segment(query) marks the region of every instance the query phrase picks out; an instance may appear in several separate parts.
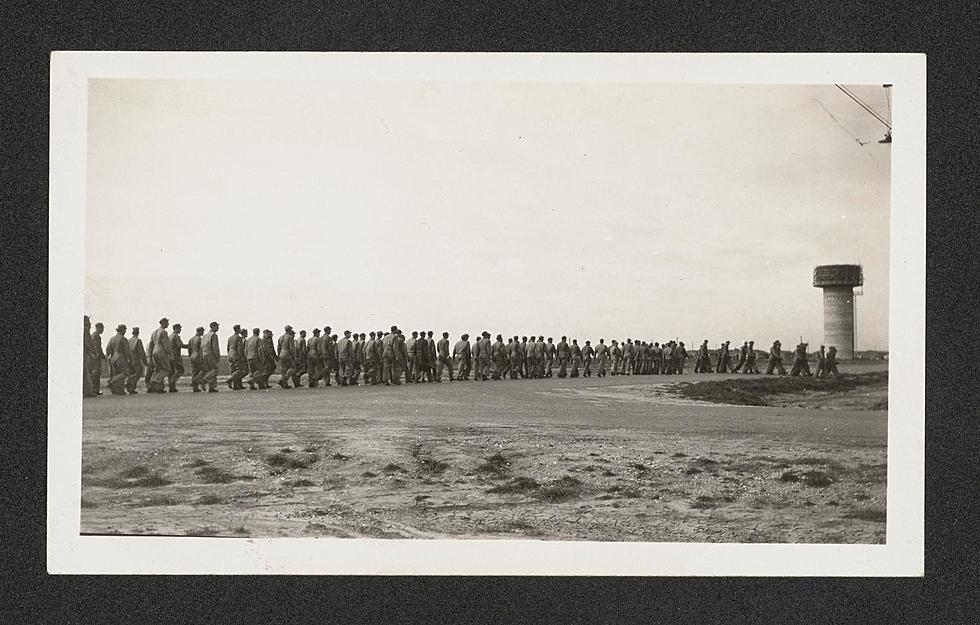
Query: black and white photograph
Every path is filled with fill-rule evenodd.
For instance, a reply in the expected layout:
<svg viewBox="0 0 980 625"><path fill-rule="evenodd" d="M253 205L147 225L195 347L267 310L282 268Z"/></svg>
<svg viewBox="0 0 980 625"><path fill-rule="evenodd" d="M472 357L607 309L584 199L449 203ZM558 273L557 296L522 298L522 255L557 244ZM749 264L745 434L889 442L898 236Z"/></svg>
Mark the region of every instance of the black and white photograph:
<svg viewBox="0 0 980 625"><path fill-rule="evenodd" d="M600 574L922 574L924 201L924 63L914 55L711 55L269 54L258 55L59 53L52 57L52 218L52 291L50 360L65 376L49 398L49 533L75 546L48 554L51 571L117 570L91 554L116 554L121 572L478 572ZM173 559L199 551L199 563Z"/></svg>

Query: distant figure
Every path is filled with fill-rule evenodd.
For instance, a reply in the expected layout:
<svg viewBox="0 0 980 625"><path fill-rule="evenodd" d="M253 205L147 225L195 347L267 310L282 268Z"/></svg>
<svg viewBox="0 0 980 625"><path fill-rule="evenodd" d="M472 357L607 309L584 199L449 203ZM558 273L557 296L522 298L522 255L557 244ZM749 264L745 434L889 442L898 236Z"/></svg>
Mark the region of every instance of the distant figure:
<svg viewBox="0 0 980 625"><path fill-rule="evenodd" d="M567 375L568 365L571 355L571 350L567 342L567 337L562 335L561 339L556 348L556 357L558 365L558 378L565 378Z"/></svg>
<svg viewBox="0 0 980 625"><path fill-rule="evenodd" d="M129 375L126 381L126 389L129 394L136 394L138 382L143 375L148 364L147 355L140 336L140 327L133 327L129 341L130 362L129 367Z"/></svg>
<svg viewBox="0 0 980 625"><path fill-rule="evenodd" d="M126 327L123 323L116 327L116 334L109 339L105 352L109 367L108 387L113 395L126 395L125 383L128 377L130 359L129 343L125 336Z"/></svg>
<svg viewBox="0 0 980 625"><path fill-rule="evenodd" d="M83 360L82 376L83 388L83 397L95 397L97 394L94 389L91 372L93 367L93 362L96 357L92 343L91 334L91 324L90 319L87 315L83 315Z"/></svg>
<svg viewBox="0 0 980 625"><path fill-rule="evenodd" d="M608 346L604 344L604 338L600 338L599 343L595 348L595 355L597 363L597 378L606 377L607 372L606 371L607 364L609 357L609 350Z"/></svg>
<svg viewBox="0 0 980 625"><path fill-rule="evenodd" d="M557 354L557 349L553 341L553 337L547 337L547 343L544 345L546 365L544 377L549 378L553 377L553 371Z"/></svg>
<svg viewBox="0 0 980 625"><path fill-rule="evenodd" d="M191 368L191 384L193 392L201 392L206 369L202 352L202 345L203 337L205 330L200 326L195 329L195 335L190 338L187 345L189 353L189 357Z"/></svg>
<svg viewBox="0 0 980 625"><path fill-rule="evenodd" d="M815 375L816 379L823 379L827 376L826 365L826 351L824 345L820 345L819 350L817 353L817 365Z"/></svg>
<svg viewBox="0 0 980 625"><path fill-rule="evenodd" d="M775 370L778 370L779 375L785 375L786 373L782 363L781 341L775 340L771 348L769 354L769 358L766 375L772 375Z"/></svg>
<svg viewBox="0 0 980 625"><path fill-rule="evenodd" d="M147 393L164 393L164 383L170 371L172 344L167 330L170 321L164 317L159 321L159 326L151 335L149 346L152 377L147 385Z"/></svg>
<svg viewBox="0 0 980 625"><path fill-rule="evenodd" d="M582 352L583 372L582 377L591 377L591 365L595 351L591 346L590 341L586 339Z"/></svg>
<svg viewBox="0 0 980 625"><path fill-rule="evenodd" d="M807 343L799 343L794 350L794 360L790 375L795 377L800 375L807 376L812 376L808 364Z"/></svg>
<svg viewBox="0 0 980 625"><path fill-rule="evenodd" d="M241 326L237 324L233 326L233 332L229 337L226 343L229 369L229 377L226 383L230 390L242 390L246 387L241 382L247 373L247 358L244 352L244 345L245 341L241 335Z"/></svg>
<svg viewBox="0 0 980 625"><path fill-rule="evenodd" d="M516 335L508 341L508 350L510 370L510 379L515 380L524 376L524 355L519 336Z"/></svg>
<svg viewBox="0 0 980 625"><path fill-rule="evenodd" d="M491 347L491 358L493 362L492 379L499 380L506 377L505 373L508 367L508 361L507 348L503 341L502 334L497 334L494 342Z"/></svg>
<svg viewBox="0 0 980 625"><path fill-rule="evenodd" d="M321 339L320 335L321 331L319 327L315 327L312 331L312 335L307 342L306 368L308 379L307 385L311 388L317 388L323 365L320 349L321 349ZM373 331L370 336L374 337Z"/></svg>
<svg viewBox="0 0 980 625"><path fill-rule="evenodd" d="M746 341L740 349L738 359L735 365L732 369L732 373L736 373L740 371L742 367L746 365L747 360L748 348L748 342Z"/></svg>
<svg viewBox="0 0 980 625"><path fill-rule="evenodd" d="M95 330L91 335L91 339L92 359L90 367L90 374L95 395L102 395L101 388L101 377L102 363L106 358L102 345L102 334L104 330L104 324L98 321L95 325Z"/></svg>
<svg viewBox="0 0 980 625"><path fill-rule="evenodd" d="M707 338L702 343L698 350L694 372L697 373L706 373L711 372L710 358Z"/></svg>
<svg viewBox="0 0 980 625"><path fill-rule="evenodd" d="M615 376L622 374L623 360L623 351L616 340L612 339L609 351L611 359L611 374Z"/></svg>
<svg viewBox="0 0 980 625"><path fill-rule="evenodd" d="M576 340L578 339L572 339L572 343L570 347L571 359L571 366L570 377L575 378L579 377L579 368L582 362L582 351Z"/></svg>
<svg viewBox="0 0 980 625"><path fill-rule="evenodd" d="M720 346L717 358L717 362L716 373L728 373L730 361L729 348L730 341L726 341L720 345Z"/></svg>
<svg viewBox="0 0 980 625"><path fill-rule="evenodd" d="M746 365L743 373L748 374L758 374L759 372L756 361L756 355L754 347L754 341L749 341L746 359Z"/></svg>
<svg viewBox="0 0 980 625"><path fill-rule="evenodd" d="M841 376L837 368L837 347L832 345L829 349L826 356L826 363L825 365L827 377L833 377L838 380Z"/></svg>
<svg viewBox="0 0 980 625"><path fill-rule="evenodd" d="M676 373L683 374L686 363L687 353L684 342L682 340L675 350Z"/></svg>
<svg viewBox="0 0 980 625"><path fill-rule="evenodd" d="M217 382L220 354L220 348L218 334L219 325L216 321L209 324L209 330L202 338L202 354L206 371L202 381L207 383L209 393L218 393Z"/></svg>
<svg viewBox="0 0 980 625"><path fill-rule="evenodd" d="M464 333L454 346L452 356L456 363L457 369L457 381L464 381L468 380L470 371L472 366L471 361L471 347L469 341L469 335Z"/></svg>
<svg viewBox="0 0 980 625"><path fill-rule="evenodd" d="M262 351L262 339L259 328L252 328L252 335L245 340L245 355L248 371L248 382L250 390L263 389L268 388L264 375L265 369L263 362L264 359ZM203 327L197 330L203 331Z"/></svg>
<svg viewBox="0 0 980 625"><path fill-rule="evenodd" d="M624 367L623 375L632 375L637 373L634 344L631 338L627 338L626 343L622 346L623 351Z"/></svg>
<svg viewBox="0 0 980 625"><path fill-rule="evenodd" d="M269 380L276 369L277 365L277 356L274 341L273 333L268 328L262 331L262 338L259 344L259 358L261 369L261 373L259 377L256 381L260 389L270 389Z"/></svg>

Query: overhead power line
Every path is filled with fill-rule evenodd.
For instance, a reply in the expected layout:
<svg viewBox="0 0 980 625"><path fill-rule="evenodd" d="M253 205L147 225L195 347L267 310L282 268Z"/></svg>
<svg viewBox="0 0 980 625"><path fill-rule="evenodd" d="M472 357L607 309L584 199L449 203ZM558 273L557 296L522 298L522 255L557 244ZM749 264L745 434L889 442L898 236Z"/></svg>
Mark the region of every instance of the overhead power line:
<svg viewBox="0 0 980 625"><path fill-rule="evenodd" d="M835 84L836 87L851 99L884 125L890 130L892 129L891 124L883 117L857 96L839 84Z"/></svg>

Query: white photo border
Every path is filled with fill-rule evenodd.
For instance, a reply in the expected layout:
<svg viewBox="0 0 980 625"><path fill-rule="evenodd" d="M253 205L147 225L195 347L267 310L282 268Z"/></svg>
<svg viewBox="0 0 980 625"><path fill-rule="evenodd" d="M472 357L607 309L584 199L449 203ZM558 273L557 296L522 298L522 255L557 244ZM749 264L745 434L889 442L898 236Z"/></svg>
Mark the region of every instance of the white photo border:
<svg viewBox="0 0 980 625"><path fill-rule="evenodd" d="M924 574L925 371L919 347L925 339L926 59L922 54L687 54L445 53L297 53L53 52L51 57L50 110L47 529L47 572L77 574L606 575L813 576L920 576ZM84 293L88 80L97 78L351 81L355 80L658 83L695 84L894 84L890 236L888 469L886 544L877 545L597 542L516 540L413 540L322 538L231 538L80 535L82 412L80 320L84 312Z"/></svg>

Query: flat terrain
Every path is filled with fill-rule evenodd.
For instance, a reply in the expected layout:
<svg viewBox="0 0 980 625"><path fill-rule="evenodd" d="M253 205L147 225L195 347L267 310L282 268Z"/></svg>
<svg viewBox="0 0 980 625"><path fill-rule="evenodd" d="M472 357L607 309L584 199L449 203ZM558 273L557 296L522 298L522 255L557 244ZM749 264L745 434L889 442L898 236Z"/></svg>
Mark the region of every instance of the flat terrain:
<svg viewBox="0 0 980 625"><path fill-rule="evenodd" d="M828 393L781 394L779 406L731 406L688 400L676 392L676 383L749 378L745 376L683 375L481 382L232 392L222 385L220 394L182 392L165 395L109 396L84 400L81 532L167 535L388 537L395 538L528 538L564 540L743 542L879 543L885 540L886 410L870 410L886 393L883 387L863 387L834 398ZM842 366L843 374L886 370L884 364Z"/></svg>

